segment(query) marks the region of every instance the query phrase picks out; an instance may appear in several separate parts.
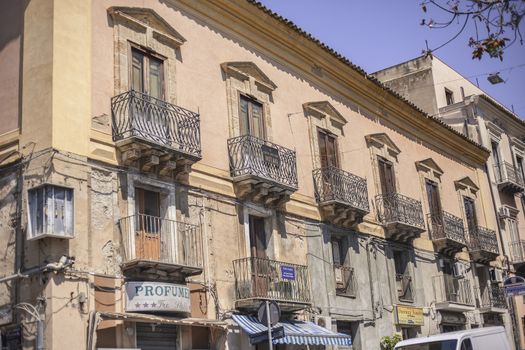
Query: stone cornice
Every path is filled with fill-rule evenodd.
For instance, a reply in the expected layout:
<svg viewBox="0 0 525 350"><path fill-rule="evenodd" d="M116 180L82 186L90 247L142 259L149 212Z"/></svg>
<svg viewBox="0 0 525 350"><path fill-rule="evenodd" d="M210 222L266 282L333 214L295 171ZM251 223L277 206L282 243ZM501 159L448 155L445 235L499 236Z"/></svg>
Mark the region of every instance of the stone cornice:
<svg viewBox="0 0 525 350"><path fill-rule="evenodd" d="M266 12L254 9L258 6L250 1L242 0L203 2L187 0L181 0L174 3L174 7L181 7L232 34L258 51L262 52L312 81L330 90L336 95L356 103L381 118L385 118L397 128L416 137L421 141L446 151L449 155L476 166L484 164L489 155L489 151L460 134L435 118L429 116L380 83L373 77L368 75L362 70L313 39L301 34L292 24L288 25ZM461 154L456 151L462 149Z"/></svg>

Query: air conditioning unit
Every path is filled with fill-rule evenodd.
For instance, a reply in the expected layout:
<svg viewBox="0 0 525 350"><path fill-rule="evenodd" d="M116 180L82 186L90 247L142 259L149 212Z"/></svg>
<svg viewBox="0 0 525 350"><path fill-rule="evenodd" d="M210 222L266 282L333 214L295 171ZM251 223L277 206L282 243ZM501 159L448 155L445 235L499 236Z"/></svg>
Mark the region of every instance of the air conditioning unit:
<svg viewBox="0 0 525 350"><path fill-rule="evenodd" d="M334 272L335 280L336 284L343 284L344 282L344 278L343 271L341 267L336 267L334 268Z"/></svg>
<svg viewBox="0 0 525 350"><path fill-rule="evenodd" d="M498 216L502 219L508 218L511 217L510 208L506 206L503 206L498 209Z"/></svg>
<svg viewBox="0 0 525 350"><path fill-rule="evenodd" d="M465 277L466 267L463 263L457 262L455 262L453 266L453 276L457 278L461 278Z"/></svg>
<svg viewBox="0 0 525 350"><path fill-rule="evenodd" d="M503 282L503 274L501 270L500 269L492 268L489 270L490 280L493 282Z"/></svg>
<svg viewBox="0 0 525 350"><path fill-rule="evenodd" d="M327 316L314 315L314 323L319 326L327 329L331 330L331 321L332 323L331 317Z"/></svg>

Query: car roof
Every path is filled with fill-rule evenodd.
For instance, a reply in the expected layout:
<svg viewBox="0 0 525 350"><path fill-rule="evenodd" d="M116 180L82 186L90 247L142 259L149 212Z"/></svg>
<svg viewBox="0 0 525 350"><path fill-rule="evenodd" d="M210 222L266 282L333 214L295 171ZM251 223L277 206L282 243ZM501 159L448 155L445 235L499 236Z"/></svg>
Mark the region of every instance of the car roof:
<svg viewBox="0 0 525 350"><path fill-rule="evenodd" d="M405 340L400 342L396 344L396 348L403 346L423 343L430 342L446 340L459 340L466 336L470 336L478 334L488 334L504 332L504 328L500 326L490 327L472 329L439 334L434 335L425 337L421 337Z"/></svg>

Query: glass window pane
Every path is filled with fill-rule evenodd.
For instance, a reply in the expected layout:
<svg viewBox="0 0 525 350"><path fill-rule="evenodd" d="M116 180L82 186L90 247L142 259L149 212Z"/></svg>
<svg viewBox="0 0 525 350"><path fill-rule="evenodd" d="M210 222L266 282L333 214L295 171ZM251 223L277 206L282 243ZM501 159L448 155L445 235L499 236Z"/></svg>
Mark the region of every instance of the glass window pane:
<svg viewBox="0 0 525 350"><path fill-rule="evenodd" d="M160 99L163 99L162 73L162 62L150 57L149 62L149 69L150 91L150 96Z"/></svg>
<svg viewBox="0 0 525 350"><path fill-rule="evenodd" d="M253 123L252 135L262 139L264 136L263 129L264 131L262 116L262 107L260 104L252 102L252 125Z"/></svg>
<svg viewBox="0 0 525 350"><path fill-rule="evenodd" d="M131 88L134 90L140 92L144 92L143 75L143 70L144 72L143 65L144 55L140 52L136 50L132 50L132 67Z"/></svg>
<svg viewBox="0 0 525 350"><path fill-rule="evenodd" d="M64 222L65 214L65 188L55 187L54 190L54 210L52 219L54 222L54 227L53 234L64 234L65 232Z"/></svg>
<svg viewBox="0 0 525 350"><path fill-rule="evenodd" d="M244 96L240 96L240 127L241 135L248 135L249 133L248 109L248 101Z"/></svg>

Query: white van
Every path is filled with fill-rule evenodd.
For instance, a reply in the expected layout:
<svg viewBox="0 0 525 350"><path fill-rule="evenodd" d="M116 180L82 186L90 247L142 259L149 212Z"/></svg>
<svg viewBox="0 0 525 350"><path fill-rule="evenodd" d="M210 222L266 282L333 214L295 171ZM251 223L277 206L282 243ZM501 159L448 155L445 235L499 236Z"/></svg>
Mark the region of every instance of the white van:
<svg viewBox="0 0 525 350"><path fill-rule="evenodd" d="M440 334L432 336L410 339L400 342L395 346L394 350L511 350L510 346L508 342L504 327L488 327Z"/></svg>

